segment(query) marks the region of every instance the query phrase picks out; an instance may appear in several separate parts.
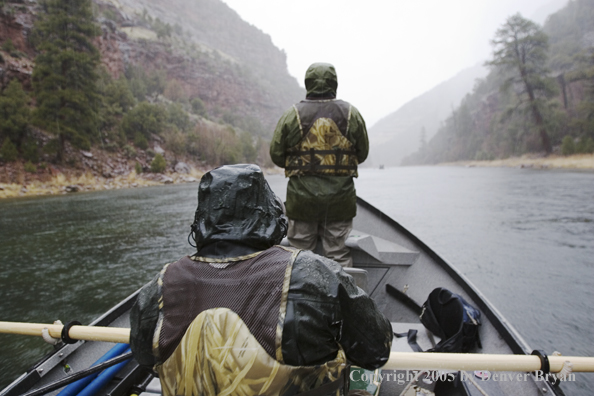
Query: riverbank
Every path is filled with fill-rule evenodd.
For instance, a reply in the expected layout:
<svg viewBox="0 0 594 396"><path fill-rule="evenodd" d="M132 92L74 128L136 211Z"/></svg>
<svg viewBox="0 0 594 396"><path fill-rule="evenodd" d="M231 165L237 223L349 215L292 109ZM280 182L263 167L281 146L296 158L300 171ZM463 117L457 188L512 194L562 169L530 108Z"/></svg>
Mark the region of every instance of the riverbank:
<svg viewBox="0 0 594 396"><path fill-rule="evenodd" d="M112 152L93 147L90 151L78 150L66 144L66 160L61 163L52 162L45 158L37 164L25 163L22 159L12 162L0 162L0 199L32 196L55 195L89 191L134 188L167 184L177 184L198 182L204 173L214 167L193 158L177 158L155 143L150 150L136 150L132 155L124 150ZM165 170L160 173L153 173L150 167L155 154L162 154L166 161ZM281 168L262 168L267 175L281 172Z"/></svg>
<svg viewBox="0 0 594 396"><path fill-rule="evenodd" d="M136 188L168 184L196 183L208 169L203 169L184 163L184 167L177 167L172 170L161 173L155 173L145 172L138 174L134 169L125 171L122 175L107 177L88 171L84 173L72 169L51 167L46 171L32 175L24 171L18 171L18 183L0 183L0 199L32 196L55 195L89 191L107 190L129 188ZM281 172L280 168L267 168L262 170L267 174L273 174ZM4 167L0 167L0 173L9 171Z"/></svg>
<svg viewBox="0 0 594 396"><path fill-rule="evenodd" d="M68 175L61 173L44 179L36 180L21 184L15 183L0 183L0 198L9 198L29 196L50 195L55 195L87 191L106 190L128 188L135 188L166 184L175 184L197 182L204 172L193 168L186 174L180 174L176 173L168 174L154 174L150 173L146 174L137 174L134 170L126 175L116 176L111 178L107 178L87 173L80 175Z"/></svg>
<svg viewBox="0 0 594 396"><path fill-rule="evenodd" d="M477 167L507 167L524 168L547 169L575 169L594 170L594 154L578 154L580 155L564 156L553 155L547 156L529 155L489 161L462 161L437 164L440 166L454 166Z"/></svg>
<svg viewBox="0 0 594 396"><path fill-rule="evenodd" d="M33 175L13 166L10 170L0 165L0 173L17 172L18 183L0 183L0 199L29 196L66 194L75 192L129 188L135 188L166 184L175 184L197 182L207 169L200 169L190 164L182 173L173 170L160 174L145 172L139 174L133 169L125 171L124 174L110 177L105 177L95 172L88 171L84 173L66 168L49 167L46 171ZM569 156L560 156L552 155L547 157L535 155L527 155L498 160L486 161L462 161L438 164L438 166L491 167L505 167L547 169L571 169L594 170L594 154L581 154ZM262 169L267 174L274 174L283 171L279 168Z"/></svg>

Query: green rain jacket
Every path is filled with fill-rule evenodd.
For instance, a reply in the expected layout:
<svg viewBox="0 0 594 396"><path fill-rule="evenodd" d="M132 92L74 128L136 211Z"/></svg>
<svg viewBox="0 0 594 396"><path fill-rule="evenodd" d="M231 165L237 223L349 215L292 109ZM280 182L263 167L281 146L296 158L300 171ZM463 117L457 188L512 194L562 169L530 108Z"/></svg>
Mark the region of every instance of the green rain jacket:
<svg viewBox="0 0 594 396"><path fill-rule="evenodd" d="M338 221L352 219L356 214L356 192L352 176L344 176L307 174L299 176L291 176L288 183L286 207L287 215L290 219L308 221ZM285 112L278 122L270 147L271 160L279 167L286 168L287 151L299 144L307 131L302 131L299 116L295 105ZM305 84L307 92L306 100L301 102L325 102L329 100L336 100L337 76L333 66L326 63L315 63L306 71ZM368 157L369 145L365 122L357 109L351 105L345 138L351 142L356 151L356 155L359 165Z"/></svg>

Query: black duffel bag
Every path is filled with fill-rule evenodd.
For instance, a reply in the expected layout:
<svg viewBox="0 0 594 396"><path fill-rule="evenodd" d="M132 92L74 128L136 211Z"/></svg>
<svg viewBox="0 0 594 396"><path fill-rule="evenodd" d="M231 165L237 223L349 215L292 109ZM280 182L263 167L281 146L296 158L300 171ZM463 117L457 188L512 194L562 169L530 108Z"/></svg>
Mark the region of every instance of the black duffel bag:
<svg viewBox="0 0 594 396"><path fill-rule="evenodd" d="M469 304L460 296L444 288L436 288L430 294L426 302L423 304L420 319L424 326L435 335L441 338L440 342L427 352L447 352L462 353L472 351L476 346L482 348L479 336L480 318L481 314L478 310Z"/></svg>

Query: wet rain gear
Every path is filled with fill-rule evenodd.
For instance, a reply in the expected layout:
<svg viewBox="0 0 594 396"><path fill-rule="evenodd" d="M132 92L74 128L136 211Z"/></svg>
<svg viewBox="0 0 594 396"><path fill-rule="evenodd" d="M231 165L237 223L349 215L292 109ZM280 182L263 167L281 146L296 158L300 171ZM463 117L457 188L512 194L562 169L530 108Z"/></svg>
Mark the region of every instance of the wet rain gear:
<svg viewBox="0 0 594 396"><path fill-rule="evenodd" d="M306 72L305 82L307 93L306 99L287 110L280 119L275 130L271 144L270 153L272 161L280 167L285 168L285 176L290 177L287 189L286 211L289 218L306 221L336 221L352 219L356 214L356 193L352 177L357 177L357 166L367 158L369 145L365 123L358 110L347 102L336 99L337 77L334 67L326 63L314 63Z"/></svg>
<svg viewBox="0 0 594 396"><path fill-rule="evenodd" d="M159 370L164 391L168 394L180 392L179 384L174 380L191 365L194 384L199 389L226 389L237 385L246 394L262 392L261 388L251 388L252 384L271 386L264 394L292 395L336 379L342 369L346 359L361 367L372 369L382 366L389 356L392 334L390 323L379 311L371 298L355 285L353 279L335 262L310 252L276 245L284 238L286 223L279 201L268 186L259 168L251 165L236 165L218 168L206 174L200 182L198 207L193 228L198 252L166 266L153 280L143 287L131 312L131 349L139 363ZM250 354L220 354L221 344L240 346L252 345ZM247 373L246 382L241 380L226 382L237 373Z"/></svg>

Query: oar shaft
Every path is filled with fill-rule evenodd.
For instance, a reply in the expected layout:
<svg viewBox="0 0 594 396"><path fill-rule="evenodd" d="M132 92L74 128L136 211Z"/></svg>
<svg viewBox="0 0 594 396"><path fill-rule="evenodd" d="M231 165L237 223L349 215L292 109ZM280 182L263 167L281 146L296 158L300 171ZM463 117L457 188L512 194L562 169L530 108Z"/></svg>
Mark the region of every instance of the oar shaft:
<svg viewBox="0 0 594 396"><path fill-rule="evenodd" d="M419 370L432 370L436 369L473 371L478 370L503 371L514 371L527 372L541 370L541 362L539 357L534 355L471 354L435 353L392 352L388 361L383 368L388 369ZM69 337L73 339L122 343L129 343L130 329L124 328L89 326L75 326L70 327ZM63 326L29 323L7 322L0 322L0 333L41 336L43 328L47 328L50 335L60 339ZM573 372L594 372L594 358L590 357L564 356L548 356L550 371L554 373L560 371L565 361L570 361L573 365Z"/></svg>
<svg viewBox="0 0 594 396"><path fill-rule="evenodd" d="M504 371L515 371L526 372L541 370L540 357L532 355L474 354L438 353L392 352L388 361L382 369L434 370L433 369L472 371L477 370ZM573 365L573 372L594 372L594 358L588 357L566 356L548 356L550 367L550 372L560 372L565 361L570 361Z"/></svg>
<svg viewBox="0 0 594 396"><path fill-rule="evenodd" d="M129 343L130 329L126 328L105 327L95 326L85 326L73 325L69 331L69 337L73 339L93 341L100 341L120 343ZM47 327L49 335L55 338L61 338L61 333L64 325L10 322L0 322L0 333L42 336L42 330Z"/></svg>

